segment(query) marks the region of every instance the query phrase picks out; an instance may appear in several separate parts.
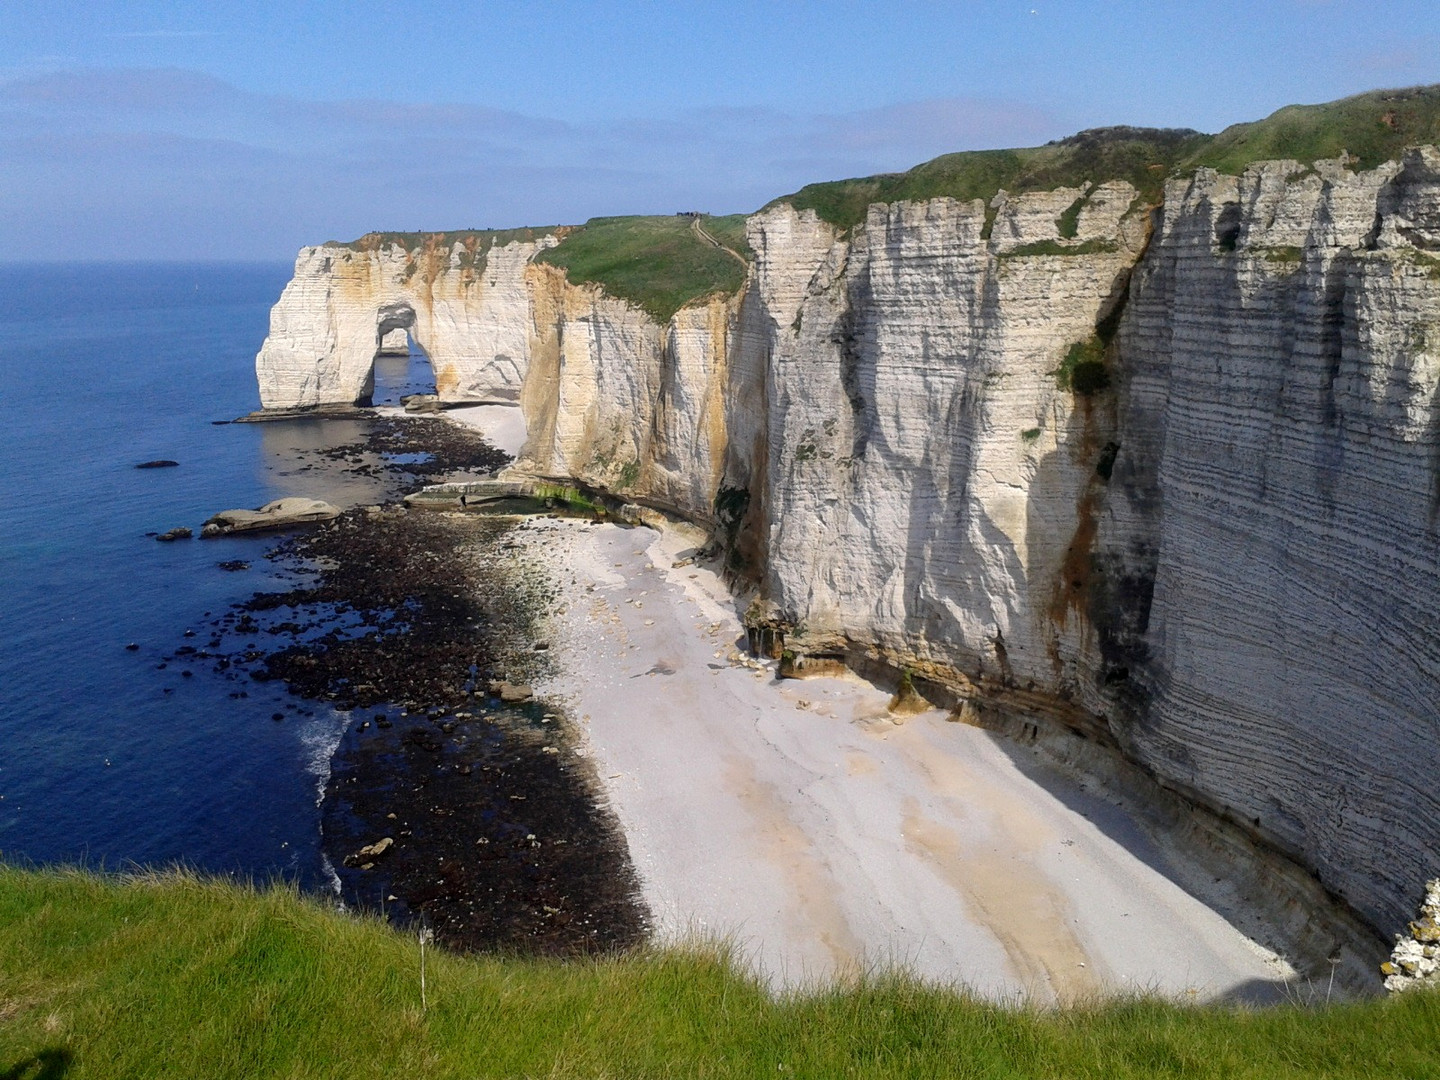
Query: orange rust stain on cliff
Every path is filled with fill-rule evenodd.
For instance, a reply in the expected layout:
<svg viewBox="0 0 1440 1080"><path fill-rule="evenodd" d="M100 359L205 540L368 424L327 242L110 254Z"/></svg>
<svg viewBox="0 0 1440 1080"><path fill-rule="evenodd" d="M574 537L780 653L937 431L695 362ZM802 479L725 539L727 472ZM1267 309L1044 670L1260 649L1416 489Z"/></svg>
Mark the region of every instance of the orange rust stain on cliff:
<svg viewBox="0 0 1440 1080"><path fill-rule="evenodd" d="M460 271L460 283L463 289L473 284L477 279L475 271L475 259L477 250L479 246L479 237L471 233L464 238L463 245L466 255L461 264Z"/></svg>
<svg viewBox="0 0 1440 1080"><path fill-rule="evenodd" d="M719 486L723 473L728 443L724 396L729 380L729 328L736 313L731 298L711 299L708 306L709 326L713 364L708 376L702 418L707 440L710 462L709 489L712 499Z"/></svg>
<svg viewBox="0 0 1440 1080"><path fill-rule="evenodd" d="M435 366L435 382L437 395L443 397L459 388L459 377L458 372L453 363Z"/></svg>
<svg viewBox="0 0 1440 1080"><path fill-rule="evenodd" d="M1069 624L1072 612L1079 621L1084 618L1089 607L1093 551L1098 532L1096 505L1101 491L1093 470L1085 482L1076 505L1076 526L1053 583L1047 613L1050 626L1047 649L1051 661L1058 672L1063 663L1060 651L1060 636ZM1099 421L1095 414L1095 404L1090 397L1077 397L1081 418L1081 432L1073 451L1078 462L1091 463L1096 459L1100 442Z"/></svg>
<svg viewBox="0 0 1440 1080"><path fill-rule="evenodd" d="M534 465L543 472L553 467L553 454L558 416L561 368L561 329L565 316L565 296L566 284L563 270L544 264L532 263L525 268L525 278L532 305L532 321L529 345L530 359L521 390L521 405L528 431L526 450Z"/></svg>

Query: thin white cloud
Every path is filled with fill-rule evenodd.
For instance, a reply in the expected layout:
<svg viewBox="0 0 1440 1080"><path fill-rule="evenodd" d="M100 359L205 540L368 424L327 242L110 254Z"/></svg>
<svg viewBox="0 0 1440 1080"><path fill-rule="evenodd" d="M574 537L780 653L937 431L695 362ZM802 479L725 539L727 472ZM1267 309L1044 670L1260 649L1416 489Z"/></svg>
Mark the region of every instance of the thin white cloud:
<svg viewBox="0 0 1440 1080"><path fill-rule="evenodd" d="M1414 38L1390 48L1383 48L1361 53L1357 59L1358 66L1365 71L1387 76L1421 74L1429 76L1433 73L1437 56L1440 56L1440 38Z"/></svg>
<svg viewBox="0 0 1440 1080"><path fill-rule="evenodd" d="M0 136L9 151L0 158L0 227L24 251L32 241L57 252L79 243L98 257L284 257L305 242L349 238L375 228L499 227L577 222L596 215L667 212L696 206L716 212L747 211L812 181L898 170L945 152L986 146L1035 144L1071 132L1073 124L1013 101L951 98L893 104L851 113L801 115L760 108L720 108L586 125L470 104L314 100L251 93L191 70L99 70L48 72L0 82Z"/></svg>

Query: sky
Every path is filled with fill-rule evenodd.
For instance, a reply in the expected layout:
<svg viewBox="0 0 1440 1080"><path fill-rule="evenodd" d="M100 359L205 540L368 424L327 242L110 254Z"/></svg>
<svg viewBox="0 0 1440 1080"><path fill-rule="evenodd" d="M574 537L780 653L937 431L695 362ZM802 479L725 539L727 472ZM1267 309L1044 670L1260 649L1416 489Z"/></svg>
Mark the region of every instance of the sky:
<svg viewBox="0 0 1440 1080"><path fill-rule="evenodd" d="M434 230L570 223L609 214L749 211L808 182L899 170L950 151L1040 144L1085 128L1118 123L1218 130L1293 103L1318 103L1369 89L1440 82L1440 4L1433 0L1316 0L906 3L794 2L426 2L116 2L0 0L0 260L138 259L289 260L300 246L375 230Z"/></svg>

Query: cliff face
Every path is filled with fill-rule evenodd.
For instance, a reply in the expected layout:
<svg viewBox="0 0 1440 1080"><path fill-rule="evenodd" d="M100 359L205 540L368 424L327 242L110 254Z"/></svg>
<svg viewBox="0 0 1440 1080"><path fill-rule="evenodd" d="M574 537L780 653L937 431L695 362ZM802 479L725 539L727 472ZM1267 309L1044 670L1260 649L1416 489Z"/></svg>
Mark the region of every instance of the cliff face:
<svg viewBox="0 0 1440 1080"><path fill-rule="evenodd" d="M666 324L530 258L555 237L491 249L481 274L459 249L305 249L256 365L268 407L360 399L380 333L403 324L432 357L442 398L518 400L530 428L521 468L576 477L713 524L732 544L732 565L761 584L763 615L796 655L868 657L915 669L922 684L1001 709L1046 711L1115 743L1153 775L1290 853L1380 929L1402 923L1440 856L1440 806L1428 781L1440 767L1440 640L1429 628L1440 601L1440 154L1427 150L1369 172L1277 161L1232 178L1205 170L1168 186L1162 208L1151 210L1124 181L992 200L876 204L848 235L783 203L749 220L755 262L744 290L685 306Z"/></svg>
<svg viewBox="0 0 1440 1080"><path fill-rule="evenodd" d="M682 309L663 328L638 309L606 295L596 287L571 285L557 267L531 266L529 362L522 379L522 397L529 433L522 465L532 471L572 477L625 494L641 495L707 521L721 476L728 441L726 412L730 329L737 315L739 298L716 297Z"/></svg>
<svg viewBox="0 0 1440 1080"><path fill-rule="evenodd" d="M405 328L432 360L439 395L448 400L515 400L528 360L529 334L527 269L535 253L558 242L552 235L532 241L517 241L480 252L460 241L448 246L429 245L414 251L398 246L353 247L329 245L301 249L293 276L271 314L270 332L256 360L261 403L267 409L349 404L368 399L373 385L373 361L386 334Z"/></svg>
<svg viewBox="0 0 1440 1080"><path fill-rule="evenodd" d="M1402 925L1420 882L1440 861L1440 803L1430 780L1440 768L1440 640L1433 628L1440 587L1440 401L1440 258L1440 154L1430 150L1359 176L1325 165L1310 176L1288 163L1269 164L1236 178L1207 173L1171 185L1159 234L1136 274L1119 341L1120 444L1100 528L1089 611L1099 650L1086 700L1109 717L1131 752L1160 775L1294 852L1379 927Z"/></svg>
<svg viewBox="0 0 1440 1080"><path fill-rule="evenodd" d="M1054 591L1098 454L1112 425L1110 405L1062 390L1056 375L1072 345L1086 342L1116 305L1146 238L1146 211L1130 211L1135 192L1121 183L1093 193L1072 240L1060 241L1056 218L1085 193L1072 189L1002 201L987 241L985 204L943 200L875 207L849 241L804 246L814 268L798 297L791 244L772 254L776 240L804 228L784 206L755 219L758 279L775 321L770 368L768 593L782 622L802 629L797 645L837 638L972 673L983 662L1024 682L1072 680L1084 621L1054 616Z"/></svg>

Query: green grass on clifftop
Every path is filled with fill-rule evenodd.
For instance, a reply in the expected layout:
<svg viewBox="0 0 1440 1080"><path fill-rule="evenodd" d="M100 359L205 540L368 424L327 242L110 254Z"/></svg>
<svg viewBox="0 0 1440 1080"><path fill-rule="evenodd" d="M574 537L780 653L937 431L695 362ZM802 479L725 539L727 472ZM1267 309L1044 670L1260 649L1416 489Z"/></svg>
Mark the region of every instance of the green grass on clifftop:
<svg viewBox="0 0 1440 1080"><path fill-rule="evenodd" d="M601 960L566 962L426 953L426 1008L422 1008L418 942L375 921L340 915L283 889L258 891L172 874L118 881L75 872L34 872L0 867L0 1077L98 1078L449 1077L892 1077L1239 1078L1440 1077L1440 995L1423 994L1324 1009L1188 1007L1140 999L1054 1011L996 1006L899 976L880 975L800 996L773 999L718 951L658 951Z"/></svg>
<svg viewBox="0 0 1440 1080"><path fill-rule="evenodd" d="M1157 202L1166 179L1206 165L1234 175L1256 160L1294 159L1305 165L1348 151L1358 168L1370 168L1398 156L1410 145L1440 142L1440 85L1389 91L1377 91L1321 105L1287 107L1260 121L1235 125L1215 136L1182 129L1101 128L1033 148L963 152L942 156L905 172L807 185L794 194L774 201L814 210L822 219L847 229L863 221L868 204L943 197L989 200L1002 188L1013 194L1118 179L1129 180L1149 203Z"/></svg>
<svg viewBox="0 0 1440 1080"><path fill-rule="evenodd" d="M560 227L550 226L499 230L479 229L421 232L379 231L368 233L356 240L347 242L329 241L326 246L340 247L355 251L372 251L394 246L414 253L428 247L448 248L458 242L478 250L484 250L518 241L530 241L555 233Z"/></svg>
<svg viewBox="0 0 1440 1080"><path fill-rule="evenodd" d="M531 241L563 231L559 226L493 230L457 230L438 232L371 232L354 241L346 242L329 241L323 246L357 252L373 252L398 247L409 255L405 275L407 280L419 273L423 281L443 269L453 247L458 243L463 248L459 256L459 265L477 277L485 272L490 251L517 241ZM443 256L439 260L426 256Z"/></svg>
<svg viewBox="0 0 1440 1080"><path fill-rule="evenodd" d="M741 260L701 239L692 228L692 219L681 216L596 217L567 235L559 245L540 254L536 260L564 268L568 280L575 284L593 283L602 286L609 295L629 301L663 324L684 305L714 293L732 294L742 287L746 272ZM704 216L700 223L712 236L747 260L754 257L744 240L744 214L721 217Z"/></svg>
<svg viewBox="0 0 1440 1080"><path fill-rule="evenodd" d="M1208 165L1226 173L1238 173L1255 160L1294 159L1305 165L1348 152L1355 168L1370 169L1399 156L1407 146L1440 143L1440 85L1369 93L1321 105L1286 107L1257 122L1232 126L1214 137L1187 165Z"/></svg>
<svg viewBox="0 0 1440 1080"><path fill-rule="evenodd" d="M1199 145L1206 137L1194 131L1110 128L1084 132L1039 148L965 152L945 155L901 173L809 185L777 202L789 202L798 209L814 209L821 218L845 229L863 221L868 204L947 197L963 200L989 200L1002 188L1012 193L1047 190L1112 179L1127 179L1152 200L1156 198L1175 163Z"/></svg>

